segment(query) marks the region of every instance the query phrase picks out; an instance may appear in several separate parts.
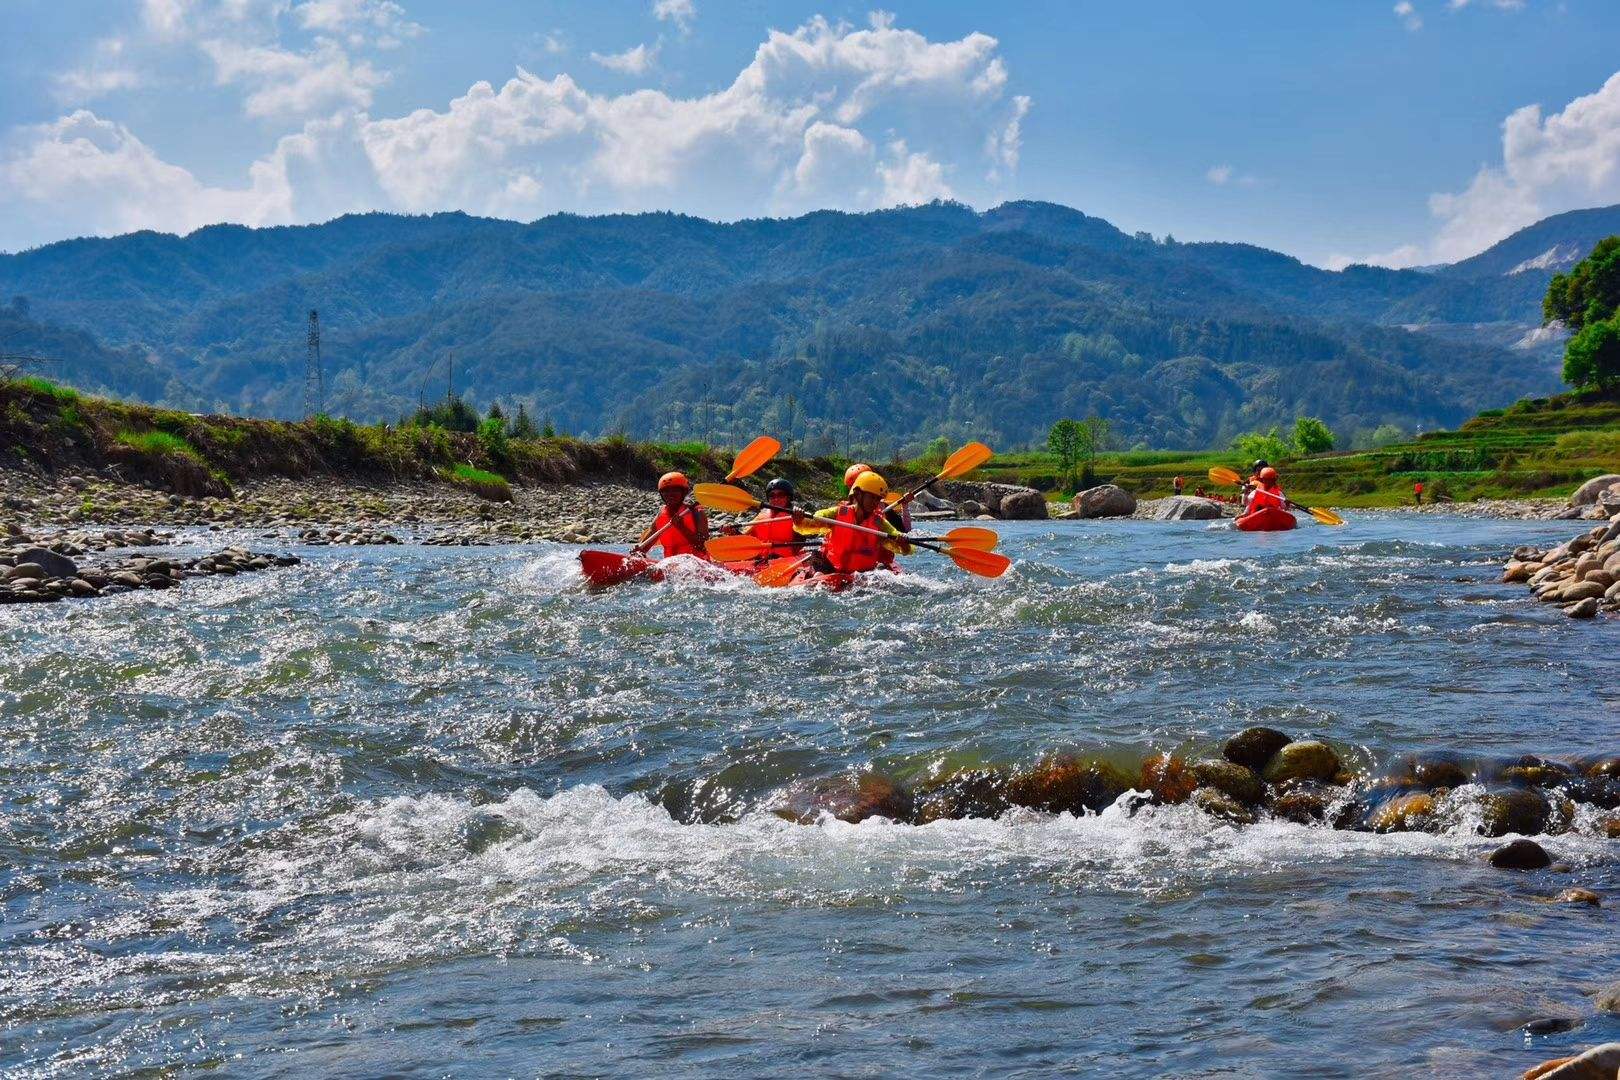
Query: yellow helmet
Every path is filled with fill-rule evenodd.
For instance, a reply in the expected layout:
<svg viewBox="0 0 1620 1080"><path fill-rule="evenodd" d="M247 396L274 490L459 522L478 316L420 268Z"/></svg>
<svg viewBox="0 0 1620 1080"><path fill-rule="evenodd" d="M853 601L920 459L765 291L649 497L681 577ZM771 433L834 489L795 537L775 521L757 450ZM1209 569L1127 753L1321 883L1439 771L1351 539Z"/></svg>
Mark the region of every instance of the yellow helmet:
<svg viewBox="0 0 1620 1080"><path fill-rule="evenodd" d="M868 469L857 476L854 480L852 490L864 491L880 498L888 493L888 487L885 479L874 471Z"/></svg>

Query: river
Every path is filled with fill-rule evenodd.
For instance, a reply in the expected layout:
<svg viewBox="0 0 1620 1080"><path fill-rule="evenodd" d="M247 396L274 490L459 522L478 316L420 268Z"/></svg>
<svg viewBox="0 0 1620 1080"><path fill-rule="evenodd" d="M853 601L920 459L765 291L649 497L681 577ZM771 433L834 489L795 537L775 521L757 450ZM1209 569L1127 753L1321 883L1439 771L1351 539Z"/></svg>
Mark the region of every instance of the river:
<svg viewBox="0 0 1620 1080"><path fill-rule="evenodd" d="M1363 767L1426 749L1495 757L1618 754L1614 624L1572 622L1496 580L1508 549L1568 538L1573 525L1363 514L1344 529L1247 536L1197 523L1030 523L1001 528L1014 571L988 582L926 555L877 589L836 596L697 579L585 592L569 547L308 549L296 568L84 602L0 608L0 1072L24 1077L210 1066L234 1075L710 1075L721 1073L1273 1076L1499 1075L1620 1034L1584 993L1615 977L1620 948L1611 910L1535 902L1569 884L1620 897L1615 843L1585 828L1543 841L1570 873L1517 875L1484 865L1494 842L1468 830L1380 835L1270 821L1237 830L1180 805L1079 817L1013 811L995 820L791 824L768 811L789 782L871 768L907 780L949 764L1025 765L1061 749L1133 761L1154 750L1205 751L1252 723L1326 739ZM1576 1032L1527 1036L1529 1020L1584 1016Z"/></svg>

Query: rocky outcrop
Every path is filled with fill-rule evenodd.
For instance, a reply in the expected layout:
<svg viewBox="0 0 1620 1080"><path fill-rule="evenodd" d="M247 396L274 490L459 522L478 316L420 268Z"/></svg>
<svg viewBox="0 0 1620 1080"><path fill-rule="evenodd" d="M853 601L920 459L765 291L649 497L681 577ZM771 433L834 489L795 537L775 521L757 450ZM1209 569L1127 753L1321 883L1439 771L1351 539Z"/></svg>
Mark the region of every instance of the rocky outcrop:
<svg viewBox="0 0 1620 1080"><path fill-rule="evenodd" d="M1523 547L1515 550L1504 568L1501 580L1505 583L1526 584L1540 602L1557 605L1572 618L1592 618L1600 613L1620 611L1620 513L1614 518L1547 550Z"/></svg>
<svg viewBox="0 0 1620 1080"><path fill-rule="evenodd" d="M1153 519L1163 521L1190 520L1214 520L1225 516L1222 505L1211 500L1193 496L1174 496L1158 500L1153 510Z"/></svg>
<svg viewBox="0 0 1620 1080"><path fill-rule="evenodd" d="M1022 489L1003 496L999 506L999 517L1008 520L1046 520L1049 515L1046 497L1042 493L1034 489Z"/></svg>
<svg viewBox="0 0 1620 1080"><path fill-rule="evenodd" d="M1128 517L1135 512L1137 501L1133 494L1113 484L1103 484L1078 493L1073 497L1072 505L1080 518Z"/></svg>
<svg viewBox="0 0 1620 1080"><path fill-rule="evenodd" d="M1569 501L1571 506L1588 506L1598 503L1603 495L1620 488L1620 474L1603 474L1585 482L1572 494Z"/></svg>

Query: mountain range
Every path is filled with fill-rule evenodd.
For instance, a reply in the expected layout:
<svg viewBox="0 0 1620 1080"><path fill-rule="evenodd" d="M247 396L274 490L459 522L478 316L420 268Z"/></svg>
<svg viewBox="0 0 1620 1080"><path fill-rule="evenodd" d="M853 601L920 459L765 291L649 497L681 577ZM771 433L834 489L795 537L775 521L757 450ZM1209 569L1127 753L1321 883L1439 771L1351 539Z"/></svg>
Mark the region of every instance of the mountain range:
<svg viewBox="0 0 1620 1080"><path fill-rule="evenodd" d="M937 436L986 438L1008 447L1038 443L1057 417L1103 415L1126 445L1202 446L1310 413L1350 437L1390 423L1410 432L1456 423L1479 410L1558 388L1559 337L1537 329L1546 282L1620 227L1620 206L1551 217L1458 264L1409 271L1357 266L1333 273L1253 245L1160 240L1056 204L1021 201L981 212L950 202L860 214L826 211L795 218L718 223L667 213L586 217L562 213L527 224L448 213L429 216L351 215L319 225L257 229L221 224L181 237L151 232L67 241L0 257L0 350L57 358L40 372L87 390L198 411L296 417L303 410L306 314L319 309L329 414L392 420L453 387L479 405L519 403L566 432L727 441L769 430L813 450L855 445L881 453L912 449Z"/></svg>

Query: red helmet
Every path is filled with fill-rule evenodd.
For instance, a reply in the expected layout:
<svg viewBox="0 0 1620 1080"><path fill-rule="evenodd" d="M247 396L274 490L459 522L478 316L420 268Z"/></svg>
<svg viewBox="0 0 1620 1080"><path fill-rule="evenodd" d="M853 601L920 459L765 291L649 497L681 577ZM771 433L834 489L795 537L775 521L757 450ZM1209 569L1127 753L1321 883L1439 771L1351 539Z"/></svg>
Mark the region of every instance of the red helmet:
<svg viewBox="0 0 1620 1080"><path fill-rule="evenodd" d="M1258 478L1263 482L1268 483L1274 483L1278 481L1279 475L1275 468L1268 466L1261 469L1258 474Z"/></svg>
<svg viewBox="0 0 1620 1080"><path fill-rule="evenodd" d="M852 488L855 480L858 476L864 472L871 471L871 466L864 463L855 463L848 467L844 475L844 483L847 488Z"/></svg>
<svg viewBox="0 0 1620 1080"><path fill-rule="evenodd" d="M691 490L692 486L691 482L683 473L676 471L665 473L659 480L657 486L658 490L662 491L668 488L675 487Z"/></svg>

